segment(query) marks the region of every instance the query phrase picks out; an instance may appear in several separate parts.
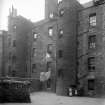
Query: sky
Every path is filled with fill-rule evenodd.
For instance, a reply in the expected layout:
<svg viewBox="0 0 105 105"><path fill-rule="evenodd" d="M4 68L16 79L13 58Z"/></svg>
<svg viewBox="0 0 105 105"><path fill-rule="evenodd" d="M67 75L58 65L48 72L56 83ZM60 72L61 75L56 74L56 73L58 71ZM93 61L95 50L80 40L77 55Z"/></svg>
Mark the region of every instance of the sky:
<svg viewBox="0 0 105 105"><path fill-rule="evenodd" d="M44 19L44 11L45 1L43 0L0 0L0 30L7 30L8 22L9 8L12 7L12 3L13 5L17 10L18 12L18 15L21 15L28 19L29 19L33 22L34 22ZM89 1L91 0L77 0L81 3L84 3Z"/></svg>

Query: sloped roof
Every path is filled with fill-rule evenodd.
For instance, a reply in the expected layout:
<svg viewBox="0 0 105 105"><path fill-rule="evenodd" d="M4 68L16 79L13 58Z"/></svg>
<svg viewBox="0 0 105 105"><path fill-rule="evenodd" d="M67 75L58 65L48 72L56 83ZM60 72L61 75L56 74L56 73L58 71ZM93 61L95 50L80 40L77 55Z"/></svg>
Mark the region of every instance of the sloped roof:
<svg viewBox="0 0 105 105"><path fill-rule="evenodd" d="M90 1L84 4L82 4L84 8L86 8L90 7L94 5L93 2L94 1Z"/></svg>

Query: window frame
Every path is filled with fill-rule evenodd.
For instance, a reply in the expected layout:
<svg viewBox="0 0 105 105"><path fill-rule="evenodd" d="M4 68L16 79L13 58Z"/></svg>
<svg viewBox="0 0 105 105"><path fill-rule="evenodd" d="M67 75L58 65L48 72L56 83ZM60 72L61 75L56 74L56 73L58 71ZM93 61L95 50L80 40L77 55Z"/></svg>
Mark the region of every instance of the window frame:
<svg viewBox="0 0 105 105"><path fill-rule="evenodd" d="M48 34L51 38L53 35L53 27L49 27L48 30Z"/></svg>
<svg viewBox="0 0 105 105"><path fill-rule="evenodd" d="M10 51L8 54L8 60L11 60L12 54Z"/></svg>
<svg viewBox="0 0 105 105"><path fill-rule="evenodd" d="M96 13L93 13L89 15L89 26L94 27L97 25Z"/></svg>
<svg viewBox="0 0 105 105"><path fill-rule="evenodd" d="M58 0L58 5L62 3L64 1L62 0Z"/></svg>
<svg viewBox="0 0 105 105"><path fill-rule="evenodd" d="M14 38L13 43L13 47L16 47L16 40Z"/></svg>
<svg viewBox="0 0 105 105"><path fill-rule="evenodd" d="M88 90L95 90L95 79L88 79ZM90 84L89 82L90 80Z"/></svg>
<svg viewBox="0 0 105 105"><path fill-rule="evenodd" d="M88 60L88 71L91 72L95 71L95 57L89 57Z"/></svg>
<svg viewBox="0 0 105 105"><path fill-rule="evenodd" d="M35 57L36 55L36 48L33 48L32 51L32 57Z"/></svg>
<svg viewBox="0 0 105 105"><path fill-rule="evenodd" d="M33 39L36 40L38 39L38 33L34 32L33 33Z"/></svg>
<svg viewBox="0 0 105 105"><path fill-rule="evenodd" d="M88 37L88 48L91 49L97 48L96 47L96 35L91 35L89 36Z"/></svg>
<svg viewBox="0 0 105 105"><path fill-rule="evenodd" d="M16 64L17 60L17 59L16 55L13 55L12 58L12 64Z"/></svg>
<svg viewBox="0 0 105 105"><path fill-rule="evenodd" d="M34 73L37 67L38 66L34 63L33 65L32 63L32 73Z"/></svg>
<svg viewBox="0 0 105 105"><path fill-rule="evenodd" d="M57 37L61 38L64 34L64 32L62 28L60 29L59 30L59 36ZM62 34L61 32L62 30Z"/></svg>
<svg viewBox="0 0 105 105"><path fill-rule="evenodd" d="M64 78L64 72L63 71L65 70L61 69L58 69L57 76L60 78Z"/></svg>
<svg viewBox="0 0 105 105"><path fill-rule="evenodd" d="M48 44L47 49L47 51L50 55L52 53L53 49L53 44Z"/></svg>
<svg viewBox="0 0 105 105"><path fill-rule="evenodd" d="M52 19L54 18L54 13L52 12L49 13L49 18Z"/></svg>
<svg viewBox="0 0 105 105"><path fill-rule="evenodd" d="M59 15L60 17L64 16L65 11L64 10L62 7L59 11Z"/></svg>
<svg viewBox="0 0 105 105"><path fill-rule="evenodd" d="M46 67L47 65L47 71L48 73L49 69L51 70L52 69L51 65L52 67L52 62L47 62Z"/></svg>
<svg viewBox="0 0 105 105"><path fill-rule="evenodd" d="M8 74L12 73L11 72L11 68L12 69L11 65L8 65Z"/></svg>
<svg viewBox="0 0 105 105"><path fill-rule="evenodd" d="M59 50L58 53L58 57L61 58L63 57L63 50Z"/></svg>

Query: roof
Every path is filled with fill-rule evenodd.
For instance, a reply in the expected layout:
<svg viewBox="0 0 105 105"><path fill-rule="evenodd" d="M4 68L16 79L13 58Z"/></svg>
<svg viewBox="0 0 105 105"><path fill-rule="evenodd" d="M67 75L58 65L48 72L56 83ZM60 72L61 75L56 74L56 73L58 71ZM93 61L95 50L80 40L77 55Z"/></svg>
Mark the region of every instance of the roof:
<svg viewBox="0 0 105 105"><path fill-rule="evenodd" d="M93 2L94 1L90 1L84 4L82 4L84 8L92 7L94 5Z"/></svg>
<svg viewBox="0 0 105 105"><path fill-rule="evenodd" d="M39 26L47 22L47 21L48 20L44 19L42 20L41 20L37 22L34 23L34 26Z"/></svg>

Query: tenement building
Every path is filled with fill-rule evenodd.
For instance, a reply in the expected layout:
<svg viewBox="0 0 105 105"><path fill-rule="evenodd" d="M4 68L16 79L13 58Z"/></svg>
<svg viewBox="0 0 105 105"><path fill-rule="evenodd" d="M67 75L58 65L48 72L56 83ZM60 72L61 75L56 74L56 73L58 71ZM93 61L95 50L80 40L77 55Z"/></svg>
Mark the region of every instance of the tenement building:
<svg viewBox="0 0 105 105"><path fill-rule="evenodd" d="M6 53L7 49L6 51L7 47L6 44L7 46L6 42L7 44L7 40L8 32L3 30L0 30L0 77L6 76L5 66L6 64Z"/></svg>
<svg viewBox="0 0 105 105"><path fill-rule="evenodd" d="M18 16L17 14L17 10L12 7L12 11L11 9L10 12L8 19L8 39L7 41L8 45L8 49L6 53L7 53L7 58L6 67L7 75L10 77L27 77L29 75L28 72L27 68L27 64L26 60L28 55L26 54L28 54L27 51L27 47L28 33L32 30L33 24L32 22L28 20L21 16Z"/></svg>
<svg viewBox="0 0 105 105"><path fill-rule="evenodd" d="M82 7L77 0L58 0L58 13L57 30L57 41L56 46L57 58L56 56L57 64L56 62L57 67L56 72L57 70L57 77L56 90L57 94L66 95L67 95L67 89L71 86L75 86L77 83L77 68L76 57L77 55L76 50L77 46L76 42L77 32L77 25L78 15L78 11L82 9Z"/></svg>
<svg viewBox="0 0 105 105"><path fill-rule="evenodd" d="M84 9L79 12L78 25L78 45L78 80L80 84L80 86L84 88L85 95L100 95L105 94L105 63L104 65L105 59L105 45L104 47L105 41L105 4L105 0L95 0L91 2L85 5L84 4Z"/></svg>
<svg viewBox="0 0 105 105"><path fill-rule="evenodd" d="M77 24L78 10L79 10L83 7L75 0L46 0L45 3L45 19L37 23L35 23L35 26L29 38L29 46L31 46L27 48L30 48L29 53L28 62L31 62L29 63L30 73L32 78L37 78L42 79L43 87L45 90L49 90L61 95L67 95L67 88L71 86L72 85L76 85L77 79L77 68L76 55L77 57L76 49L77 47L76 42L77 28ZM44 75L45 72L46 76L45 78L41 78L41 75Z"/></svg>
<svg viewBox="0 0 105 105"><path fill-rule="evenodd" d="M31 69L30 70L31 78L41 79L41 80L43 84L42 89L47 90L45 91L50 91L55 92L56 90L56 47L57 31L57 16L56 18L57 10L56 8L57 0L46 0L45 7L45 19L39 22L35 23L34 28L30 34L29 35L29 43L28 45L30 46L28 52L29 50L28 56L29 54L28 60L29 66L27 67ZM51 13L46 10L49 10L52 9ZM42 78L42 73L45 77L46 78Z"/></svg>
<svg viewBox="0 0 105 105"><path fill-rule="evenodd" d="M44 78L41 80L45 82L43 82L43 89L46 90L50 90L54 92L55 90L55 85L56 79L55 81L56 77L55 79L56 71L56 33L57 35L56 30L56 24L54 21L52 24L48 21L50 20L45 20L38 22L36 27L35 25L35 27L32 31L32 37L29 42L31 41L33 43L28 45L32 47L27 47L30 48L31 48L31 53L29 49L29 55L31 55L31 63L30 61L31 65L30 64L31 68L31 78L33 78L40 79L41 73L45 73L46 74L46 78L44 81ZM52 27L53 25L53 29L52 31ZM49 77L50 75L50 79Z"/></svg>

